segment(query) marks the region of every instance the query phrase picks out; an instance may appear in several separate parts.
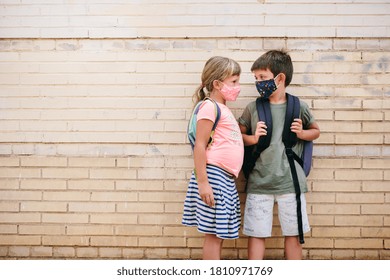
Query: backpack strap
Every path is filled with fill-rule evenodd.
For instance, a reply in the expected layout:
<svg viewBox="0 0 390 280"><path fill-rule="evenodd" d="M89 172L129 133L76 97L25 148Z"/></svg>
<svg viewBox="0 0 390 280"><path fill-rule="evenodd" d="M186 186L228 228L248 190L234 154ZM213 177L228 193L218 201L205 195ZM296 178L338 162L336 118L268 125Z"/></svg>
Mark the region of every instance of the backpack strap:
<svg viewBox="0 0 390 280"><path fill-rule="evenodd" d="M207 100L210 100L214 105L215 114L216 118L213 125L208 143L209 146L213 142L213 138L215 131L216 128L221 116L221 111L216 101L208 97L206 97L200 102L199 107L198 105L195 110L195 114L197 114L198 113L201 106L200 105L201 104Z"/></svg>
<svg viewBox="0 0 390 280"><path fill-rule="evenodd" d="M256 99L256 108L258 116L259 121L265 121L267 128L267 135L259 138L259 140L257 144L249 146L245 146L244 149L245 154L244 156L243 171L246 179L248 179L251 172L253 169L262 151L264 151L270 144L271 139L272 135L272 117L270 107L269 100L260 97ZM248 131L248 135L252 135L251 131ZM245 189L246 191L248 180L246 183Z"/></svg>
<svg viewBox="0 0 390 280"><path fill-rule="evenodd" d="M287 94L287 107L284 127L282 139L285 146L285 150L288 160L290 167L292 177L295 191L296 195L297 207L297 214L298 226L299 240L300 244L304 244L303 225L302 221L301 200L301 192L299 182L295 165L295 159L297 156L292 149L295 145L297 141L296 133L291 132L290 126L294 119L295 118L299 118L300 108L299 98L296 97L289 94Z"/></svg>
<svg viewBox="0 0 390 280"><path fill-rule="evenodd" d="M260 97L256 99L256 105L258 116L259 121L264 121L267 127L267 135L260 137L258 142L256 146L255 152L254 152L256 157L255 162L259 156L265 149L269 147L271 141L272 135L272 116L270 107L270 103L268 99L260 98Z"/></svg>

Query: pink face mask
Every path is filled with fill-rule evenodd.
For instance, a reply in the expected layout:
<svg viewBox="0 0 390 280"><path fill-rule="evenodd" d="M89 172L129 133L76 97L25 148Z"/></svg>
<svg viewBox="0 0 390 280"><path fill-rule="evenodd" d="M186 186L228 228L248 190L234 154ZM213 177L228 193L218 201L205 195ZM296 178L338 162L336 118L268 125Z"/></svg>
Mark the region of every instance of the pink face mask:
<svg viewBox="0 0 390 280"><path fill-rule="evenodd" d="M224 85L220 91L222 95L226 101L235 101L237 98L240 92L240 85L233 87L227 86L226 84L222 84Z"/></svg>

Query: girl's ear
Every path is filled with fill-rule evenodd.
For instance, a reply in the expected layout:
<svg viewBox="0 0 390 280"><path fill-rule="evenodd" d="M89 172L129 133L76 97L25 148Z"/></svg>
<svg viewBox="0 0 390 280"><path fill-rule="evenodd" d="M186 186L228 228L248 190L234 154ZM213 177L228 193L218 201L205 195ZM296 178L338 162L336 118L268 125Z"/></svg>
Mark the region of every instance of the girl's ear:
<svg viewBox="0 0 390 280"><path fill-rule="evenodd" d="M216 90L221 90L222 87L221 82L217 81L219 80L214 80L213 83L213 88L218 89Z"/></svg>

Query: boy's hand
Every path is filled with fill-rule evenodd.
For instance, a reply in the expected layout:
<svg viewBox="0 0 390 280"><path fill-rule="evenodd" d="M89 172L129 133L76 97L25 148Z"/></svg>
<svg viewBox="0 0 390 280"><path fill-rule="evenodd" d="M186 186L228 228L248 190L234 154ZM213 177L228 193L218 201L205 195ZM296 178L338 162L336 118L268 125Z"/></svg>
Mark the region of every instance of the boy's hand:
<svg viewBox="0 0 390 280"><path fill-rule="evenodd" d="M208 206L213 207L215 206L215 202L212 187L208 184L198 184L199 194L203 202L205 202Z"/></svg>
<svg viewBox="0 0 390 280"><path fill-rule="evenodd" d="M255 134L254 136L257 144L257 141L258 143L260 137L267 135L267 127L265 123L266 122L260 121L257 124Z"/></svg>
<svg viewBox="0 0 390 280"><path fill-rule="evenodd" d="M301 119L294 119L293 123L292 123L290 128L292 132L296 133L297 137L300 139L301 139L301 135L303 130L302 121Z"/></svg>

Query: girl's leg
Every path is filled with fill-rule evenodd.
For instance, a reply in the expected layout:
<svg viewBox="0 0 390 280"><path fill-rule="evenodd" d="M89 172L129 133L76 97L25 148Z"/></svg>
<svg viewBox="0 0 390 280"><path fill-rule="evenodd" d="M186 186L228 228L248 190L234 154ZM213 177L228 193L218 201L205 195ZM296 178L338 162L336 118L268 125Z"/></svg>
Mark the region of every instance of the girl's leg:
<svg viewBox="0 0 390 280"><path fill-rule="evenodd" d="M265 238L263 238L249 237L248 242L248 259L251 260L261 260L264 258L265 250Z"/></svg>
<svg viewBox="0 0 390 280"><path fill-rule="evenodd" d="M215 235L211 234L205 234L205 236L203 248L203 259L206 260L220 260L221 258L221 253L223 241L224 240L219 238Z"/></svg>
<svg viewBox="0 0 390 280"><path fill-rule="evenodd" d="M286 236L285 239L285 256L287 260L300 260L303 258L302 251L302 245L300 244L297 236Z"/></svg>

